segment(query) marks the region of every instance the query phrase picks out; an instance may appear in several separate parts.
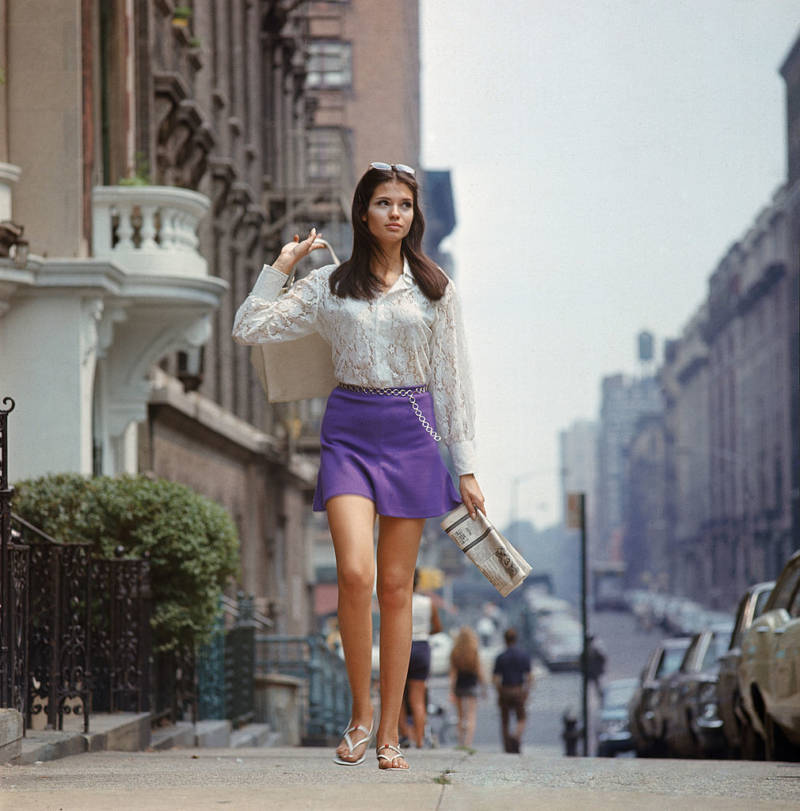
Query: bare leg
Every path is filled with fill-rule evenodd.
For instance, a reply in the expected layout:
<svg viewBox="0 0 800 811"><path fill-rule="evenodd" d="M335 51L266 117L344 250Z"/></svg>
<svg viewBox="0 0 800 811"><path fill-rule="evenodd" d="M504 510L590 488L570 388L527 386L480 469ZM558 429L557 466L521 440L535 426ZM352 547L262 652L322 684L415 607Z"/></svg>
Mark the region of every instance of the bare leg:
<svg viewBox="0 0 800 811"><path fill-rule="evenodd" d="M467 697L462 699L465 705L464 708L464 731L463 746L471 746L474 736L476 724L477 697Z"/></svg>
<svg viewBox="0 0 800 811"><path fill-rule="evenodd" d="M413 721L413 737L417 748L422 748L426 721L425 692L425 682L421 680L408 680L408 686L409 704L410 704Z"/></svg>
<svg viewBox="0 0 800 811"><path fill-rule="evenodd" d="M404 694L403 700L401 703L401 711L399 717L399 721L398 725L400 737L410 739L411 735L411 729L408 722L407 689L407 685Z"/></svg>
<svg viewBox="0 0 800 811"><path fill-rule="evenodd" d="M352 697L352 725L362 725L368 729L372 727L373 709L370 693L372 649L372 619L371 608L375 569L373 546L375 511L373 502L361 496L345 495L332 498L326 504L328 519L336 556L338 588L338 618L345 660ZM343 740L337 749L339 757L346 760L356 760L365 752L361 746L356 746L351 756ZM369 741L362 731L351 733L353 743L363 738L365 747Z"/></svg>
<svg viewBox="0 0 800 811"><path fill-rule="evenodd" d="M457 731L458 736L457 738L459 746L466 745L465 741L466 735L466 725L467 721L466 716L466 698L457 695L455 698L458 720Z"/></svg>
<svg viewBox="0 0 800 811"><path fill-rule="evenodd" d="M517 740L521 745L525 727L526 722L525 718L519 718L518 716L516 727L515 736Z"/></svg>
<svg viewBox="0 0 800 811"><path fill-rule="evenodd" d="M409 519L381 516L379 533L377 590L381 614L380 663L381 715L377 738L378 745L398 743L398 721L410 656L411 640L411 602L414 570L425 519ZM404 758L398 758L393 762L395 767L408 768ZM379 760L380 768L391 768L389 761Z"/></svg>

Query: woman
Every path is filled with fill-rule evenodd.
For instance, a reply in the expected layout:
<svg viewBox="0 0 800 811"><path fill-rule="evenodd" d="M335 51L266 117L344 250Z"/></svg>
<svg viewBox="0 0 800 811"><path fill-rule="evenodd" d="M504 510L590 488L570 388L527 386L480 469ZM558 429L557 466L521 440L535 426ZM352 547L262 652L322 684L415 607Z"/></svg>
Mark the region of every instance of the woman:
<svg viewBox="0 0 800 811"><path fill-rule="evenodd" d="M479 690L486 694L486 683L480 663L478 637L471 628L464 626L460 630L451 652L450 663L451 698L456 703L458 718L458 741L461 746L471 746L474 735L476 722L477 699Z"/></svg>
<svg viewBox="0 0 800 811"><path fill-rule="evenodd" d="M398 748L398 722L410 653L412 580L425 518L440 515L463 502L473 515L485 502L474 475L474 406L458 303L452 282L421 250L424 225L413 168L374 162L358 182L352 206L353 250L349 261L315 270L278 299L278 293L297 262L319 246L314 228L303 242L298 237L284 246L272 267L265 267L236 316L232 336L242 345L296 339L317 330L330 344L338 384L329 397L321 429L321 452L314 510L326 510L337 562L339 623L352 697L352 716L337 751L337 764L356 765L363 762L373 731L373 709L370 693L372 625L371 599L376 567L373 551L373 527L378 516L377 591L380 609L380 722L377 732L377 756L380 769L408 769L408 764ZM437 430L449 448L459 480L459 495L440 459L436 444Z"/></svg>
<svg viewBox="0 0 800 811"><path fill-rule="evenodd" d="M427 680L430 674L431 654L429 639L430 635L438 633L443 629L437 608L430 596L418 592L419 574L415 569L413 583L412 606L412 632L411 651L406 684L407 707L401 708L400 721L400 733L413 740L418 748L422 748L426 723L426 694ZM409 713L413 722L409 726L405 721Z"/></svg>

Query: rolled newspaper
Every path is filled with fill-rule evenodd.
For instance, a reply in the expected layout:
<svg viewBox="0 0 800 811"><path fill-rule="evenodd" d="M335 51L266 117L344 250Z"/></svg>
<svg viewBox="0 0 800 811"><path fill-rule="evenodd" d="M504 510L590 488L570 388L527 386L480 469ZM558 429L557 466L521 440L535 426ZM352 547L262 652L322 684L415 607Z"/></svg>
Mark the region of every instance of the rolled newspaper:
<svg viewBox="0 0 800 811"><path fill-rule="evenodd" d="M500 533L483 513L477 510L477 518L472 521L465 506L461 505L446 515L441 523L442 528L503 597L507 596L524 581L531 571L531 567L507 539Z"/></svg>

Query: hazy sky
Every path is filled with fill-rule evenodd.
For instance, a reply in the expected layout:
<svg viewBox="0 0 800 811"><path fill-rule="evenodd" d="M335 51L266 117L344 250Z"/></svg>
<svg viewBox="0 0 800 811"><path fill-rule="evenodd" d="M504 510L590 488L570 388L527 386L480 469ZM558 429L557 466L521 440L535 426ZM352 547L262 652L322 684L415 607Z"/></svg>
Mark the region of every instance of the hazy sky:
<svg viewBox="0 0 800 811"><path fill-rule="evenodd" d="M778 69L800 29L800 0L494 0L421 0L424 166L452 169L458 226L446 245L453 252L468 326L478 401L479 478L491 517L501 524L509 517L512 476L542 470L519 485L520 514L542 527L559 517L557 432L575 419L598 416L600 379L608 373L636 371L635 336L644 327L656 333L659 359L664 338L676 336L705 297L708 277L731 243L743 235L786 176L784 88Z"/></svg>

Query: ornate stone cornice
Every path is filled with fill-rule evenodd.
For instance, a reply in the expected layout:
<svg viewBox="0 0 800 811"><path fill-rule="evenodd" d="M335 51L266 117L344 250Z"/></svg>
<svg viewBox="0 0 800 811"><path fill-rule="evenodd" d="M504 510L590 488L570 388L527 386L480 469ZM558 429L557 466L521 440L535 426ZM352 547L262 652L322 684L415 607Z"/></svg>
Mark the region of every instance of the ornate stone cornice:
<svg viewBox="0 0 800 811"><path fill-rule="evenodd" d="M180 74L173 72L164 72L154 76L157 128L157 163L160 176L169 184L192 188L197 188L208 167L208 157L216 141L212 127L197 102L192 98L186 82Z"/></svg>

